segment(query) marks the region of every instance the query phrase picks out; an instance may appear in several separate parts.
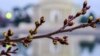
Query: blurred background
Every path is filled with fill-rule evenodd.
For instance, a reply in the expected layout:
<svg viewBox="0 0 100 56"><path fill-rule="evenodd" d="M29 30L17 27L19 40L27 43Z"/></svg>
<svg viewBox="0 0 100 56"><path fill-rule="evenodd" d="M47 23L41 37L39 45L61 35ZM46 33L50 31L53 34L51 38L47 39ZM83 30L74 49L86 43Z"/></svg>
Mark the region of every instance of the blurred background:
<svg viewBox="0 0 100 56"><path fill-rule="evenodd" d="M84 0L0 0L0 39L4 38L3 37L2 33L5 31L9 30L7 29L12 29L14 32L14 36L12 37L19 38L20 38L28 35L28 31L29 29L33 29L35 28L34 23L35 21L39 20L40 17L43 16L45 17L46 22L39 28L37 36L38 35L40 35L55 31L57 29L58 29L63 26L63 20L69 16L67 15L75 15L76 13L77 12L81 10ZM88 27L76 30L70 33L63 33L55 35L53 36L61 36L61 37L65 35L69 36L68 40L69 44L68 46L64 46L59 44L56 46L53 45L52 40L48 39L41 39L33 40L29 47L27 48L22 45L23 44L18 43L19 51L17 55L12 55L15 56L100 56L100 37L100 23L98 23L96 28L94 29L90 27ZM100 0L88 0L88 5L92 6L91 7L90 9L85 15L81 16L74 20L75 21L75 25L74 26L84 23L86 23L89 16L93 16L94 19L100 17ZM1 46L0 49L2 49Z"/></svg>

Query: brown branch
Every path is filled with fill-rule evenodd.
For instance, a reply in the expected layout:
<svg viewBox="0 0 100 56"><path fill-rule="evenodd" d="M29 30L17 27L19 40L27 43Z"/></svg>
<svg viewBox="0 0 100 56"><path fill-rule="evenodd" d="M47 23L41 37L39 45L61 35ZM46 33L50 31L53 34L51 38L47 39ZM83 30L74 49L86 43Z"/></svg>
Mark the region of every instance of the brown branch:
<svg viewBox="0 0 100 56"><path fill-rule="evenodd" d="M53 35L66 32L72 32L74 30L86 27L90 26L91 27L95 28L96 27L96 23L100 22L100 18L99 18L95 20L94 21L92 16L91 15L88 19L88 22L84 24L79 25L71 28L68 28L66 29L67 26L72 26L74 23L72 21L81 15L82 15L86 14L87 10L91 7L89 6L87 6L87 2L86 0L83 4L83 7L80 12L77 12L76 15L72 16L74 15L69 15L67 20L66 18L63 23L63 26L57 30L53 32L47 34L35 36L33 35L37 34L37 31L40 26L45 22L44 19L44 17L42 17L41 16L40 21L36 21L35 24L35 29L33 30L34 29L29 30L29 35L25 37L21 38L14 39L10 38L13 34L13 33L10 29L6 32L3 33L3 34L5 38L4 39L0 39L0 46L1 44L4 48L6 45L16 46L17 41L18 42L23 43L24 46L26 47L30 44L33 39L37 39L44 38L52 39L53 40L53 44L56 45L58 41L60 44L67 45L68 45L67 38L67 36L62 37L64 38L55 37L55 38L51 36ZM8 48L8 50L6 53L3 49L2 52L1 51L0 56L3 54L4 55L11 56L7 53L9 52L10 53L16 53L15 51L17 50L16 48L15 50L11 52L10 52L11 48L12 47Z"/></svg>
<svg viewBox="0 0 100 56"><path fill-rule="evenodd" d="M97 20L100 20L100 18L90 23L82 24L75 27L74 27L67 29L59 31L58 29L58 31L54 31L54 32L42 35L37 36L33 36L32 39L36 39L45 38L54 39L51 37L50 36L60 33L66 32L70 32L77 29L87 27L95 24L98 23ZM27 37L22 37L24 38L14 39L10 39L9 42L19 42ZM1 41L0 39L0 43L4 42L5 40L3 38Z"/></svg>
<svg viewBox="0 0 100 56"><path fill-rule="evenodd" d="M37 34L37 28L38 30L39 26L43 25L41 24L45 22L44 20L44 17L42 17L40 18L40 22L36 21L35 23L35 27L36 26L34 30L30 29L32 30L29 30L30 35L26 36L28 37L26 37L15 39L10 39L8 35L7 37L7 34L12 36L13 35L9 33L11 33L11 30L8 31L6 35L5 33L4 36L7 38L5 39L0 39L0 42L1 44L5 42L23 42L21 41L27 38L29 38L30 40L29 36L31 36L31 39L45 38L47 38L54 39L51 37L49 37L55 34L61 33L64 32L69 32L76 29L81 28L84 26L84 27L89 26L90 22L89 24L84 24L77 26L73 28L68 29L64 29L68 26L70 26L70 24L72 21L73 20L81 15L82 15L86 14L87 10L91 7L89 6L87 6L87 2L86 0L83 4L83 7L80 12L77 12L75 16L71 15L70 15L67 17L69 18L64 20L64 25L59 29L51 33L46 34L44 35L34 36L32 35ZM72 25L71 24L71 26L72 26ZM33 37L32 38L32 36L33 36ZM30 42L30 41L29 40L29 42Z"/></svg>

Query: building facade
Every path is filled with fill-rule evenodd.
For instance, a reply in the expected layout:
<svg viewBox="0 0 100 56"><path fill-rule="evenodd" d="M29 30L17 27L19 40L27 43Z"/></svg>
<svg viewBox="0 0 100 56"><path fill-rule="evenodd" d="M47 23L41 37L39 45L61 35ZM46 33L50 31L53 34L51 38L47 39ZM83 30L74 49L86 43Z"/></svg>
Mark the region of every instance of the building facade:
<svg viewBox="0 0 100 56"><path fill-rule="evenodd" d="M33 10L34 13L33 14L34 16L32 20L34 21L39 20L40 17L43 16L45 17L46 22L41 26L39 30L39 34L44 34L57 30L55 29L59 29L63 24L64 18L65 20L68 16L69 15L75 15L79 10L80 12L81 7L78 5L73 3L72 0L42 0L38 5L34 5ZM65 35L68 35L69 36L68 40L69 44L68 46L63 46L59 44L56 46L53 45L52 40L48 39L43 39L33 40L32 45L31 51L32 50L33 50L32 53L32 55L30 56L81 56L81 52L80 45L79 47L80 41L86 40L85 41L93 42L94 40L94 35L89 34L89 32L93 32L94 30L90 28L86 28L90 31L86 32L88 31L84 29L81 29L77 31L73 32L75 33L66 34L66 33L55 35L56 36L61 36L61 37ZM75 21L75 25L78 25L79 24L79 20L78 18L73 21ZM88 40L87 38L88 36Z"/></svg>

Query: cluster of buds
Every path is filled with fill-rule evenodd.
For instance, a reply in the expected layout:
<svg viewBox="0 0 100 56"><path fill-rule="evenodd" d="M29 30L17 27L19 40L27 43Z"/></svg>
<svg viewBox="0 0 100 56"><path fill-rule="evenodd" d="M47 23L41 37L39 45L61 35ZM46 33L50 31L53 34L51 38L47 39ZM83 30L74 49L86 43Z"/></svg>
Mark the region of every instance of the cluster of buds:
<svg viewBox="0 0 100 56"><path fill-rule="evenodd" d="M44 18L43 15L40 19L40 21L36 21L35 24L36 28L34 30L30 29L29 32L30 34L25 38L23 39L25 40L22 40L23 45L26 47L28 47L31 41L32 41L32 36L38 33L37 32L38 27L42 25L45 21L44 22Z"/></svg>
<svg viewBox="0 0 100 56"><path fill-rule="evenodd" d="M10 39L10 38L13 34L13 33L10 28L8 31L3 33L4 37L5 37L5 41L3 43L2 41L2 46L5 47L12 46L16 46L16 43L15 42L11 42Z"/></svg>
<svg viewBox="0 0 100 56"><path fill-rule="evenodd" d="M100 18L98 19L97 19L94 21L96 22L90 25L92 28L96 28L96 23L100 22ZM92 23L94 20L93 16L89 16L88 23Z"/></svg>
<svg viewBox="0 0 100 56"><path fill-rule="evenodd" d="M85 14L86 12L90 7L91 6L87 6L87 1L84 1L83 6L82 12L83 10L82 14Z"/></svg>
<svg viewBox="0 0 100 56"><path fill-rule="evenodd" d="M33 31L32 29L28 32L32 35L33 35L37 33L37 31L38 27L42 25L45 21L43 15L40 19L40 23L39 21L36 21L35 24L36 27Z"/></svg>
<svg viewBox="0 0 100 56"><path fill-rule="evenodd" d="M11 46L16 46L16 43L12 42L9 41L11 36L13 35L13 32L9 29L8 31L3 33L3 34L5 38L5 42L2 43L3 48L4 47Z"/></svg>
<svg viewBox="0 0 100 56"><path fill-rule="evenodd" d="M74 18L78 17L78 16L86 14L87 10L90 9L90 6L87 5L87 1L85 0L83 4L83 7L81 11L76 14Z"/></svg>
<svg viewBox="0 0 100 56"><path fill-rule="evenodd" d="M38 38L43 37L48 37L54 34L60 33L64 31L60 31L63 29L67 26L73 26L73 24L74 24L72 20L81 15L84 15L90 7L90 6L87 5L87 1L84 1L82 10L80 12L76 13L76 15L75 16L71 15L68 16L68 19L65 19L63 23L64 27L60 28L61 29L57 31L46 35L44 35L34 37L35 34L37 34L37 31L38 27L42 25L45 21L43 15L40 19L40 21L36 21L35 23L35 27L36 26L34 30L33 29L29 30L29 35L25 38L17 39L18 42L19 39L19 43L20 42L26 47L30 46L28 45L33 41L31 40L36 38L37 37L37 38L40 37ZM0 56L4 55L7 56L11 56L10 53L14 54L18 53L16 51L19 49L17 48L13 50L11 50L13 46L14 47L15 46L16 48L17 43L16 44L16 40L9 39L11 38L9 37L13 36L13 32L9 29L8 31L3 33L3 34L5 38L4 40L0 42L0 43L2 46L7 48L6 52L5 50L3 50L1 51ZM74 28L68 29L65 30L69 30L65 32L68 32L70 30L70 31L74 29L77 29L83 27L90 26L94 28L96 27L96 23L100 22L100 18L99 18L94 21L94 20L93 16L89 16L88 23L86 24L80 25ZM54 45L57 45L59 43L63 45L68 45L69 44L67 38L69 37L67 36L63 36L62 38L56 37L55 38L51 37L50 39L52 39Z"/></svg>
<svg viewBox="0 0 100 56"><path fill-rule="evenodd" d="M38 21L35 22L35 26L38 27L44 23L45 21L44 22L44 18L43 15L40 19L40 22Z"/></svg>
<svg viewBox="0 0 100 56"><path fill-rule="evenodd" d="M74 23L72 21L71 22L69 18L68 20L66 19L65 18L63 25L66 26L64 25L73 26Z"/></svg>
<svg viewBox="0 0 100 56"><path fill-rule="evenodd" d="M71 26L74 24L74 23L71 21L77 17L80 17L78 16L86 14L87 10L91 7L89 6L87 6L87 1L84 1L82 10L78 12L77 12L75 16L71 15L68 16L68 21L66 18L64 21L64 25L68 24L66 25Z"/></svg>
<svg viewBox="0 0 100 56"><path fill-rule="evenodd" d="M53 38L53 44L56 45L57 45L57 41L58 42L63 45L68 45L67 38L67 36L65 36L62 38L57 37Z"/></svg>
<svg viewBox="0 0 100 56"><path fill-rule="evenodd" d="M3 33L3 34L5 38L5 40L10 40L10 38L13 34L13 33L10 28L8 31Z"/></svg>
<svg viewBox="0 0 100 56"><path fill-rule="evenodd" d="M11 52L11 47L6 50L8 51L3 50L1 51L0 56L2 55L11 56L10 53L15 54L17 53L18 48L17 48L12 51Z"/></svg>
<svg viewBox="0 0 100 56"><path fill-rule="evenodd" d="M87 1L84 1L82 10L79 12L77 12L75 16L71 15L68 16L68 19L65 19L63 25L64 23L64 26L68 25L66 26L72 26L74 23L71 21L77 17L81 16L79 15L84 15L90 7L91 6L87 6Z"/></svg>
<svg viewBox="0 0 100 56"><path fill-rule="evenodd" d="M11 52L11 48L16 46L17 44L15 42L11 42L10 39L11 36L13 36L13 33L10 28L8 31L3 33L4 38L5 36L4 42L1 43L3 47L4 47L8 50L6 51L2 50L0 54L1 55L12 56L8 53L13 53L14 54L18 52L15 52L19 49L18 48L12 51Z"/></svg>

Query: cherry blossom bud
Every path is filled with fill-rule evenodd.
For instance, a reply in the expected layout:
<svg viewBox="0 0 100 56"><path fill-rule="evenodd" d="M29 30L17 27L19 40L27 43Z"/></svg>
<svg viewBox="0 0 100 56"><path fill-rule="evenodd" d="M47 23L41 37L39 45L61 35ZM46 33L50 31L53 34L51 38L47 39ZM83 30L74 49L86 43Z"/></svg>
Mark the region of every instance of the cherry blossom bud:
<svg viewBox="0 0 100 56"><path fill-rule="evenodd" d="M29 32L32 36L33 34L33 30L31 29L30 28Z"/></svg>
<svg viewBox="0 0 100 56"><path fill-rule="evenodd" d="M12 36L13 34L13 33L10 28L8 31L8 36Z"/></svg>
<svg viewBox="0 0 100 56"><path fill-rule="evenodd" d="M83 8L85 8L87 5L87 1L85 0L83 4Z"/></svg>
<svg viewBox="0 0 100 56"><path fill-rule="evenodd" d="M40 22L41 24L45 22L44 19L43 15L40 19Z"/></svg>
<svg viewBox="0 0 100 56"><path fill-rule="evenodd" d="M40 25L38 21L36 21L35 24L36 28L37 27Z"/></svg>
<svg viewBox="0 0 100 56"><path fill-rule="evenodd" d="M53 41L54 46L55 45L57 45L57 40L55 38Z"/></svg>
<svg viewBox="0 0 100 56"><path fill-rule="evenodd" d="M11 38L9 37L7 32L4 32L3 34L6 40L9 40Z"/></svg>
<svg viewBox="0 0 100 56"><path fill-rule="evenodd" d="M63 24L66 25L67 23L67 19L65 19Z"/></svg>
<svg viewBox="0 0 100 56"><path fill-rule="evenodd" d="M69 19L73 19L75 17L73 15L69 15L68 18Z"/></svg>
<svg viewBox="0 0 100 56"><path fill-rule="evenodd" d="M68 25L68 26L72 26L74 23L73 22L69 22Z"/></svg>

